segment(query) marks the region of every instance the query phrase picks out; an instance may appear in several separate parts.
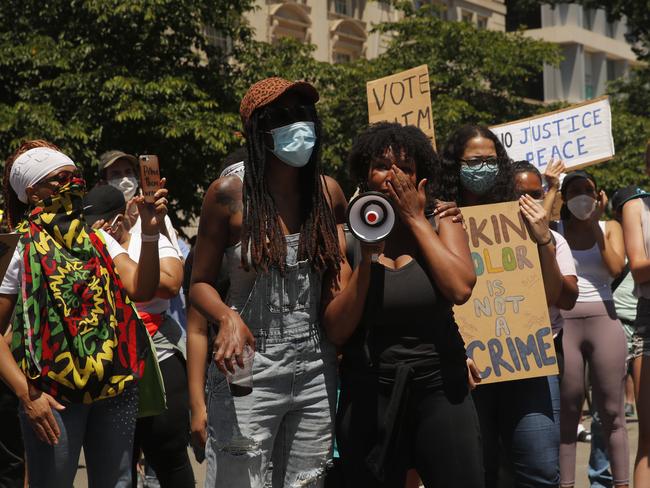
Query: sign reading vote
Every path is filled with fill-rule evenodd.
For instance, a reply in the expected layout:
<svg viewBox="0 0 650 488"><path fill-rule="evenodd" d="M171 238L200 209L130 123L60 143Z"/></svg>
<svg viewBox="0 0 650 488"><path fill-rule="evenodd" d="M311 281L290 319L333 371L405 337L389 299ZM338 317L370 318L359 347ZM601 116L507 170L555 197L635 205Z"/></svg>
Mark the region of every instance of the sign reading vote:
<svg viewBox="0 0 650 488"><path fill-rule="evenodd" d="M547 164L552 160L563 160L567 168L574 169L598 163L612 158L615 153L611 125L611 113L609 100L607 96L564 109L533 117L491 127L490 129L498 136L509 155L515 161L528 160L543 172Z"/></svg>
<svg viewBox="0 0 650 488"><path fill-rule="evenodd" d="M483 383L489 383L557 374L557 364L536 243L531 239L517 201L497 204L466 207L462 209L470 240L470 248L477 279L471 298L463 305L454 307L455 317L465 342L468 357L472 358L481 372Z"/></svg>
<svg viewBox="0 0 650 488"><path fill-rule="evenodd" d="M426 64L418 67L367 83L367 92L369 119L370 123L386 121L398 123L402 125L414 125L421 129L430 139L435 149L435 135L431 109L431 103L428 68Z"/></svg>

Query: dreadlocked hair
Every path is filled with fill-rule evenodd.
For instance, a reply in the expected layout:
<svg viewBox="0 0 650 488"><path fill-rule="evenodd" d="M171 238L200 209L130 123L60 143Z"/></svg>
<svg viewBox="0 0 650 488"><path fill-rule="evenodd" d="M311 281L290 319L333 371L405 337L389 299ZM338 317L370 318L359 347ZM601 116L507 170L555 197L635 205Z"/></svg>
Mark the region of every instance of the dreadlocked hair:
<svg viewBox="0 0 650 488"><path fill-rule="evenodd" d="M36 139L24 141L6 160L3 177L3 190L5 210L5 215L8 227L11 231L21 221L29 206L19 200L17 195L10 183L10 175L13 164L17 158L29 150L41 147L49 148L58 151L62 151L59 147L52 143L45 140Z"/></svg>
<svg viewBox="0 0 650 488"><path fill-rule="evenodd" d="M414 126L403 126L397 123L381 122L370 125L360 134L356 138L348 156L348 166L362 191L366 191L370 165L373 160L384 156L387 150L391 147L396 158L406 161L414 161L416 168L417 185L422 179L427 178L426 188L426 201L425 212L429 213L433 210L436 198L443 198L445 194L444 185L442 181L442 168L440 160L426 135L418 128Z"/></svg>
<svg viewBox="0 0 650 488"><path fill-rule="evenodd" d="M247 253L242 251L242 264L247 271L250 263L256 270L268 271L272 265L284 273L286 264L286 241L280 222L275 203L267 187L264 175L267 161L267 150L263 138L263 131L260 127L260 110L256 110L251 116L246 127L248 156L245 162L245 172L243 190L243 218L241 240L242 250L249 250L251 263L248 262ZM342 258L334 216L327 201L332 199L324 185L320 165L320 146L322 130L320 120L315 116L316 143L308 164L299 169L299 190L301 194L301 225L298 252L298 260L308 260L315 271L322 272L328 269L339 271Z"/></svg>
<svg viewBox="0 0 650 488"><path fill-rule="evenodd" d="M480 204L486 204L497 203L516 200L514 185L514 175L511 161L504 147L496 135L485 126L468 124L461 127L452 134L444 148L442 153L444 173L447 177L449 195L447 199L456 201L463 206L460 178L460 170L461 162L468 140L479 137L491 140L495 147L499 171L494 184L490 191L480 197Z"/></svg>

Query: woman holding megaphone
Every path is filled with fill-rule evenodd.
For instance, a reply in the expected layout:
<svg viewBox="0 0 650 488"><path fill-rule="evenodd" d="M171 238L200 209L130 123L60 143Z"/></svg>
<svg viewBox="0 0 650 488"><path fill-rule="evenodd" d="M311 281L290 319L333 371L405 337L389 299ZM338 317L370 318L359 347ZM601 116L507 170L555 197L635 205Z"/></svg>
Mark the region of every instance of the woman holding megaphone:
<svg viewBox="0 0 650 488"><path fill-rule="evenodd" d="M323 312L323 324L330 339L342 348L341 393L337 423L337 438L347 486L381 487L404 486L407 469L415 467L426 486L484 486L478 419L469 393L464 345L452 313L452 305L463 303L469 298L476 279L465 232L461 223L450 217L440 218L433 209L435 196L442 196L446 178L443 166L424 133L415 127L405 127L392 123L374 124L357 137L349 157L349 164L363 192L375 191L387 198L395 215L394 227L383 242L357 242L354 251L354 270L344 261L337 282L333 283ZM366 205L363 220L371 224L384 216L379 202L376 207Z"/></svg>

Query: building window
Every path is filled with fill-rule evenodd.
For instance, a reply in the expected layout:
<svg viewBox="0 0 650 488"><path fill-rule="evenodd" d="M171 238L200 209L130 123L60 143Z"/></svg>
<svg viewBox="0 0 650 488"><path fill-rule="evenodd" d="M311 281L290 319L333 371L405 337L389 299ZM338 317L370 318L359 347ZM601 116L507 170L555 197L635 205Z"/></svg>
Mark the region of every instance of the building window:
<svg viewBox="0 0 650 488"><path fill-rule="evenodd" d="M352 61L352 57L350 54L346 53L338 52L334 52L333 57L333 59L334 63L338 64L345 63L349 63Z"/></svg>
<svg viewBox="0 0 650 488"><path fill-rule="evenodd" d="M335 0L334 2L335 12L338 14L349 16L352 16L352 0Z"/></svg>
<svg viewBox="0 0 650 488"><path fill-rule="evenodd" d="M616 77L616 61L612 59L607 59L606 61L607 79L609 81L613 81Z"/></svg>
<svg viewBox="0 0 650 488"><path fill-rule="evenodd" d="M593 58L591 53L584 53L584 62L585 84L585 98L590 99L594 97L594 88L593 65Z"/></svg>
<svg viewBox="0 0 650 488"><path fill-rule="evenodd" d="M487 29L488 23L488 18L480 15L477 18L477 27L480 29Z"/></svg>
<svg viewBox="0 0 650 488"><path fill-rule="evenodd" d="M607 37L614 38L615 38L616 30L616 23L615 21L611 21L608 19L606 23L606 33Z"/></svg>
<svg viewBox="0 0 650 488"><path fill-rule="evenodd" d="M592 9L584 8L583 11L583 20L582 24L583 28L587 30L592 31L594 27L594 20L596 12Z"/></svg>
<svg viewBox="0 0 650 488"><path fill-rule="evenodd" d="M463 10L461 12L461 19L463 22L472 23L473 23L473 12L469 11Z"/></svg>
<svg viewBox="0 0 650 488"><path fill-rule="evenodd" d="M276 43L280 38L291 37L303 42L309 42L309 30L311 23L309 16L303 7L300 4L289 3L277 5L273 8L269 19L271 26L270 32L271 36L271 42Z"/></svg>

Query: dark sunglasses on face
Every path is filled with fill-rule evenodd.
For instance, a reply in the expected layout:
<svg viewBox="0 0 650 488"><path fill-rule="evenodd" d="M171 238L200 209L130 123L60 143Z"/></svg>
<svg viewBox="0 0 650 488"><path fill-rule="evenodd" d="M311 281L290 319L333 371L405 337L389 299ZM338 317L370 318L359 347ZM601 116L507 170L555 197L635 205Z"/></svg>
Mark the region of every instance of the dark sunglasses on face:
<svg viewBox="0 0 650 488"><path fill-rule="evenodd" d="M459 161L463 164L471 167L487 165L494 165L498 163L498 157L492 156L490 157L479 157L468 159L462 159Z"/></svg>
<svg viewBox="0 0 650 488"><path fill-rule="evenodd" d="M543 190L535 190L537 191L527 192L517 192L517 197L520 197L524 195L528 195L534 199L536 200L540 200L544 198L544 194Z"/></svg>
<svg viewBox="0 0 650 488"><path fill-rule="evenodd" d="M62 171L54 175L44 179L39 182L39 184L50 185L55 183L61 186L67 184L76 178L81 178L81 173L78 171Z"/></svg>
<svg viewBox="0 0 650 488"><path fill-rule="evenodd" d="M316 121L316 110L314 105L294 105L296 106L284 107L266 107L262 109L259 120L269 129L280 127L292 124L296 122L305 121Z"/></svg>

